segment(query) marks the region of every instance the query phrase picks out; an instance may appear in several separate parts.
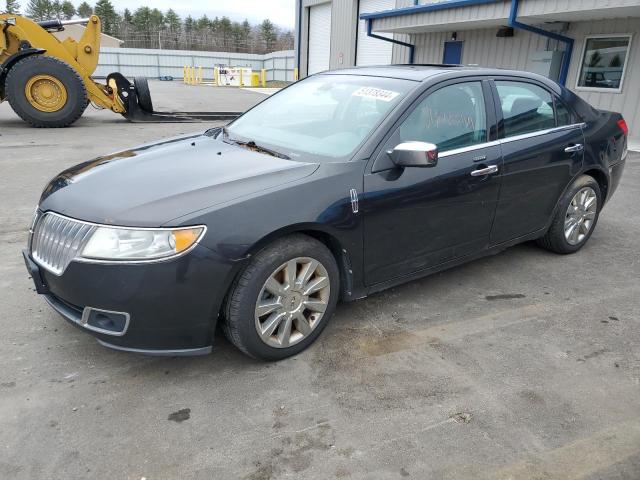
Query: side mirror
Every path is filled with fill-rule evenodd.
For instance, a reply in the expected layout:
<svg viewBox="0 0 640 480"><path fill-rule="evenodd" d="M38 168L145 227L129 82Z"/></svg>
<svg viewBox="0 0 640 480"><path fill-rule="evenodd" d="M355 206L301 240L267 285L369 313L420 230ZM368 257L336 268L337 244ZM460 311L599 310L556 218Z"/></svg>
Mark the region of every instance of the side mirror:
<svg viewBox="0 0 640 480"><path fill-rule="evenodd" d="M391 151L387 152L396 166L403 167L433 167L437 165L438 157L438 153L437 146L431 143L416 141L404 142L398 145Z"/></svg>

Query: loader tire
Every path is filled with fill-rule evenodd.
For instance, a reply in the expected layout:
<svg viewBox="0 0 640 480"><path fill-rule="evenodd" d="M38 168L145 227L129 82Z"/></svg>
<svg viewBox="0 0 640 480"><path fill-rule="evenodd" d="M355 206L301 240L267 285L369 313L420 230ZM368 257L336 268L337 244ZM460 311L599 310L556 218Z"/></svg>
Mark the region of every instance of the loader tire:
<svg viewBox="0 0 640 480"><path fill-rule="evenodd" d="M76 121L83 113L88 103L88 98L86 88L80 75L68 64L56 58L38 55L25 58L14 65L10 70L6 78L5 87L7 98L12 108L18 116L34 127L41 128L56 128L67 127Z"/></svg>
<svg viewBox="0 0 640 480"><path fill-rule="evenodd" d="M134 84L140 108L146 112L153 113L153 105L150 91L147 79L146 77L134 77Z"/></svg>

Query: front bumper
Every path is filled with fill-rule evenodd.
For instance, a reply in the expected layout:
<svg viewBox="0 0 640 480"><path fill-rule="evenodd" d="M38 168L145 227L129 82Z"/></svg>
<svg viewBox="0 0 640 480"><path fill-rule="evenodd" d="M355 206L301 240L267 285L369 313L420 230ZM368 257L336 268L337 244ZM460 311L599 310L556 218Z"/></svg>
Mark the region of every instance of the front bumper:
<svg viewBox="0 0 640 480"><path fill-rule="evenodd" d="M165 262L142 264L100 264L72 262L61 276L57 276L40 267L33 261L28 252L23 252L27 269L34 280L37 292L44 296L49 305L72 324L96 337L101 344L119 350L156 355L196 355L210 352L218 313L235 268L234 263L224 259L208 248L199 245L185 256ZM120 332L106 332L87 323L91 310L102 312L111 312L128 317Z"/></svg>

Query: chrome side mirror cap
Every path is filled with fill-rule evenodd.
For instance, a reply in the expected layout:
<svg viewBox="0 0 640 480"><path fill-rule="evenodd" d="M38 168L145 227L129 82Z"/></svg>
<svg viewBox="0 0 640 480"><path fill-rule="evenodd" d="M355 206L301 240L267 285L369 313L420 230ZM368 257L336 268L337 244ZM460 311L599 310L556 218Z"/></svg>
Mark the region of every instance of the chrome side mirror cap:
<svg viewBox="0 0 640 480"><path fill-rule="evenodd" d="M436 145L431 143L416 141L399 143L393 150L387 152L395 165L399 167L433 167L437 165L438 159L438 150Z"/></svg>

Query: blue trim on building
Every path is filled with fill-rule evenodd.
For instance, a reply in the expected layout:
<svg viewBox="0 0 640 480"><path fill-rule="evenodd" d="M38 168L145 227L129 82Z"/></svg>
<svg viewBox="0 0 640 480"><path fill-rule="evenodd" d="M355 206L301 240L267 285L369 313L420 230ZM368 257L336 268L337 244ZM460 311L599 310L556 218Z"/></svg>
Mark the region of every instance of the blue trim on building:
<svg viewBox="0 0 640 480"><path fill-rule="evenodd" d="M574 40L572 38L531 26L517 21L517 16L519 4L519 0L512 0L508 26L515 28L524 30L562 42L566 45L562 61L562 64L559 79L559 83L564 86L567 80L574 44Z"/></svg>
<svg viewBox="0 0 640 480"><path fill-rule="evenodd" d="M410 48L410 63L413 63L414 45L379 36L372 33L372 21L376 19L431 12L449 9L466 7L494 3L503 0L449 0L427 5L417 4L418 0L414 0L414 6L378 12L368 13L360 15L360 19L364 19L367 23L367 35L376 38L393 42ZM560 85L565 85L567 80L573 50L574 42L572 38L519 22L517 16L519 4L519 0L511 0L511 8L508 23L510 27L527 31L556 40L565 44L565 48L559 80Z"/></svg>
<svg viewBox="0 0 640 480"><path fill-rule="evenodd" d="M366 19L367 31L367 36L377 39L390 42L399 45L404 46L409 48L409 64L414 64L414 57L415 45L397 40L392 38L388 38L383 36L377 35L372 33L372 27L373 21L370 19Z"/></svg>
<svg viewBox="0 0 640 480"><path fill-rule="evenodd" d="M360 15L360 19L374 19L392 17L420 13L430 12L449 9L495 3L503 0L448 0L433 4L415 4L414 6L406 7L378 12L367 13Z"/></svg>

